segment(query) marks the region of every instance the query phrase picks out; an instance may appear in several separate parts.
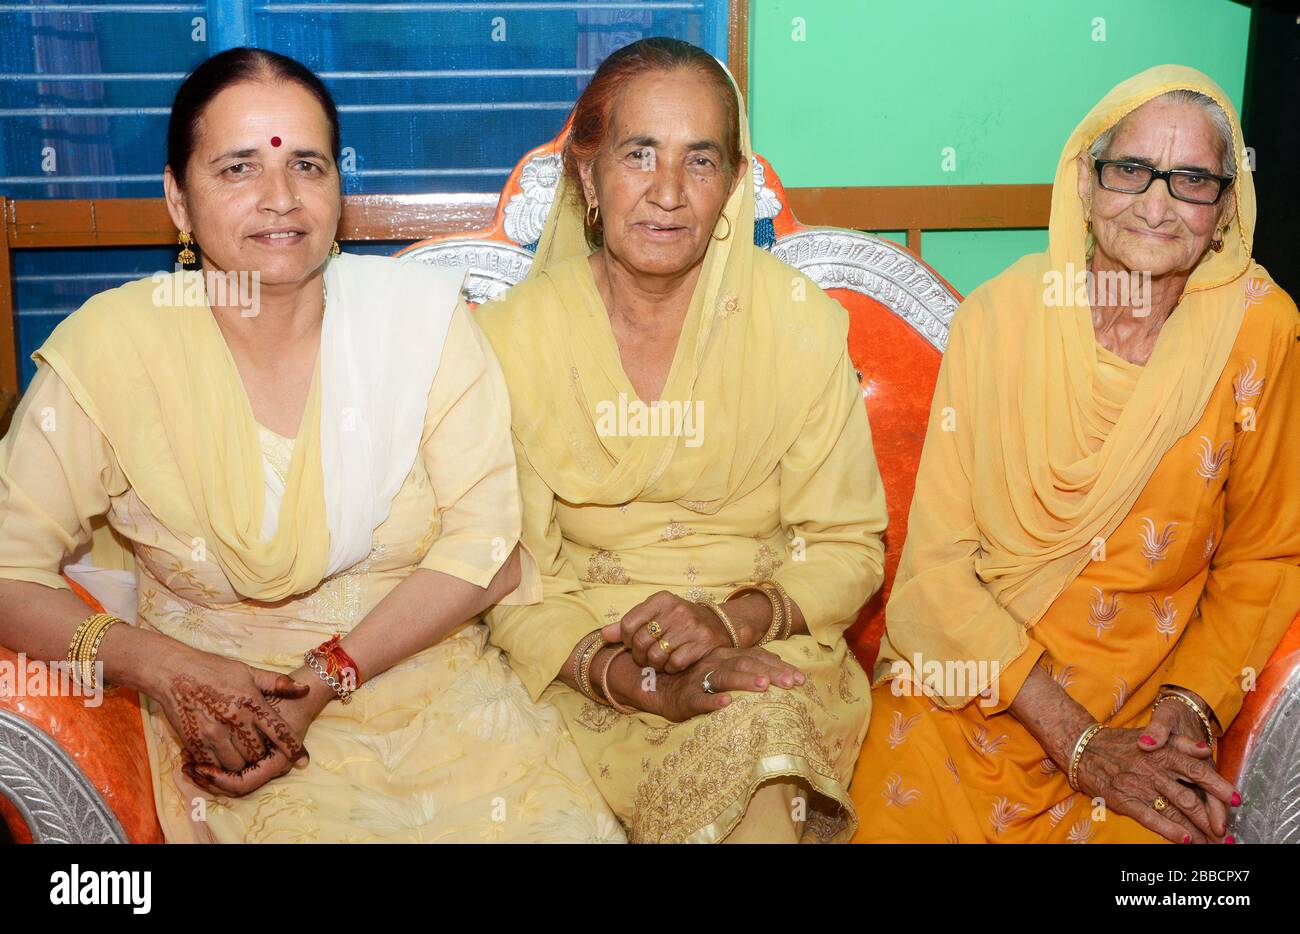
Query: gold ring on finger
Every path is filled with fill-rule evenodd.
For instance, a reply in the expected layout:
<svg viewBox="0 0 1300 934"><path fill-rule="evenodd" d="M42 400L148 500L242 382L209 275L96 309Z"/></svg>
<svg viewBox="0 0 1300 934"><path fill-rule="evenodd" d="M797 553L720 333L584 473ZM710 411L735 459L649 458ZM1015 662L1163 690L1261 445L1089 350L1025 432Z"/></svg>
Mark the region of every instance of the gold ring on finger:
<svg viewBox="0 0 1300 934"><path fill-rule="evenodd" d="M653 638L658 639L662 637L663 633L663 629L657 620L651 619L647 625L647 630Z"/></svg>
<svg viewBox="0 0 1300 934"><path fill-rule="evenodd" d="M666 639L660 638L658 642L659 647L667 654L671 654L672 648L670 644Z"/></svg>
<svg viewBox="0 0 1300 934"><path fill-rule="evenodd" d="M1168 804L1166 800L1163 796L1158 795L1155 799L1152 806L1158 812L1162 812L1167 808Z"/></svg>

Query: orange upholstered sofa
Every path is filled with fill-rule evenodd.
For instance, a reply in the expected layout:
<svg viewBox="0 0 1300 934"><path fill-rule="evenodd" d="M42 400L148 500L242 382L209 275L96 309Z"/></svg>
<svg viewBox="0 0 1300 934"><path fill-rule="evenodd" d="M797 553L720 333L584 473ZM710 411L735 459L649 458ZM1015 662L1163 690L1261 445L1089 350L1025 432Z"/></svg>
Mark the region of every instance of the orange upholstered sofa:
<svg viewBox="0 0 1300 934"><path fill-rule="evenodd" d="M806 274L844 305L850 316L849 346L871 421L874 446L886 488L890 523L886 538L886 583L850 632L850 643L869 671L884 624L884 608L902 545L933 389L952 314L961 298L937 273L905 248L885 239L851 230L803 227L794 216L773 168L760 157L753 164L756 186L755 242ZM161 842L137 698L132 691L110 688L101 707L87 710L75 697L0 697L0 815L17 841ZM1221 760L1230 777L1242 783L1247 801L1234 817L1238 838L1251 842L1300 838L1300 791L1300 618L1271 660L1223 743ZM409 246L401 253L414 261L469 268L466 296L475 304L500 294L526 275L561 171L558 138L529 152L514 169L499 199L494 224L476 233L435 238ZM0 647L0 661L14 661L14 654Z"/></svg>

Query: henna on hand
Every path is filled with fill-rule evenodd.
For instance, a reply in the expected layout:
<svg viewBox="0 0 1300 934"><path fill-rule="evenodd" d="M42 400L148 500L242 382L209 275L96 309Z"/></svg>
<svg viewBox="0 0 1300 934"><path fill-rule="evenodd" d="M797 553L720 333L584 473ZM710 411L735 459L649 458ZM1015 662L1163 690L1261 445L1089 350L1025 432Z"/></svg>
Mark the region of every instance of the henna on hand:
<svg viewBox="0 0 1300 934"><path fill-rule="evenodd" d="M211 747L202 730L202 717L220 724L229 730L233 747L250 764L268 755L268 737L295 762L304 752L302 745L282 717L262 698L255 700L247 695L222 691L182 673L170 679L171 695L176 711L179 730L187 750L198 765L218 766L210 752Z"/></svg>

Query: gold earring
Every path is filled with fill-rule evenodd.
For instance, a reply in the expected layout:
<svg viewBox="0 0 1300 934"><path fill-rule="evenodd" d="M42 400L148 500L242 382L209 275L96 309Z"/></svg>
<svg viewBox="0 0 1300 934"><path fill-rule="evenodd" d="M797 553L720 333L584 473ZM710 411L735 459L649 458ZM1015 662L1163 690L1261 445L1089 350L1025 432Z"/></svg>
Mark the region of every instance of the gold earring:
<svg viewBox="0 0 1300 934"><path fill-rule="evenodd" d="M594 228L599 219L599 210L598 205L592 204L588 208L586 214L586 226Z"/></svg>
<svg viewBox="0 0 1300 934"><path fill-rule="evenodd" d="M1224 245L1223 235L1222 234L1217 238L1212 240L1210 245L1212 250L1216 253L1222 252ZM1226 233L1226 227L1222 229Z"/></svg>
<svg viewBox="0 0 1300 934"><path fill-rule="evenodd" d="M191 247L193 240L189 231L180 231L178 234L178 241L182 248L177 258L177 262L181 265L191 265L195 263L197 258Z"/></svg>
<svg viewBox="0 0 1300 934"><path fill-rule="evenodd" d="M331 256L338 256L341 252L341 248L337 240L334 240L331 247L329 252Z"/></svg>
<svg viewBox="0 0 1300 934"><path fill-rule="evenodd" d="M713 237L721 242L727 240L730 236L732 232L732 226L730 221L724 213L720 217L727 222L727 233L722 237ZM716 221L715 226L716 228Z"/></svg>

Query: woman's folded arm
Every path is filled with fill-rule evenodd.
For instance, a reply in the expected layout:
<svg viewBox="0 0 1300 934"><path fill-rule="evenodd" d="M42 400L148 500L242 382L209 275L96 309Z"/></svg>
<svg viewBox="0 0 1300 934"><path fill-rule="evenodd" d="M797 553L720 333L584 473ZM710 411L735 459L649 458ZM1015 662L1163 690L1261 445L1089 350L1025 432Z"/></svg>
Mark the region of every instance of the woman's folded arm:
<svg viewBox="0 0 1300 934"><path fill-rule="evenodd" d="M879 589L883 580L884 551L881 536L887 524L885 495L872 446L870 428L853 367L846 349L796 440L780 462L780 519L789 539L790 559L773 575L801 611L807 631L823 645L835 646L866 601Z"/></svg>
<svg viewBox="0 0 1300 934"><path fill-rule="evenodd" d="M1264 389L1245 417L1252 420L1253 430L1239 430L1225 488L1225 523L1196 613L1184 630L1161 681L1193 691L1207 701L1225 730L1241 707L1246 693L1300 609L1300 435L1296 428L1300 415L1300 332L1293 306L1274 336L1268 360L1264 364Z"/></svg>

